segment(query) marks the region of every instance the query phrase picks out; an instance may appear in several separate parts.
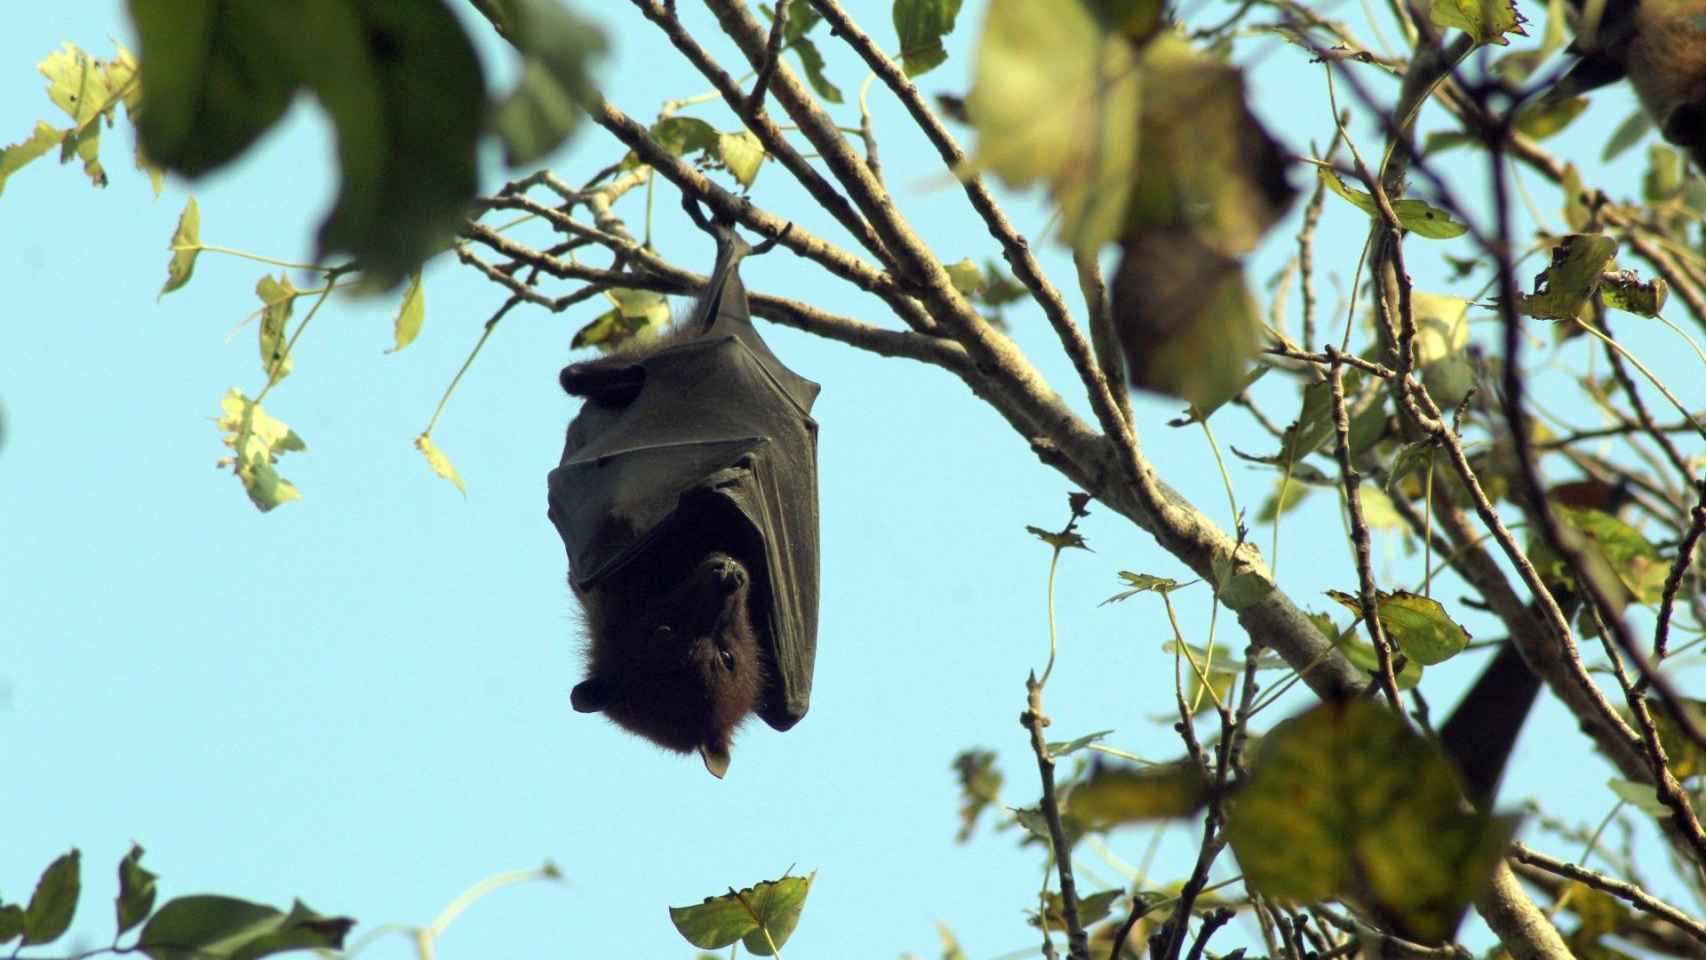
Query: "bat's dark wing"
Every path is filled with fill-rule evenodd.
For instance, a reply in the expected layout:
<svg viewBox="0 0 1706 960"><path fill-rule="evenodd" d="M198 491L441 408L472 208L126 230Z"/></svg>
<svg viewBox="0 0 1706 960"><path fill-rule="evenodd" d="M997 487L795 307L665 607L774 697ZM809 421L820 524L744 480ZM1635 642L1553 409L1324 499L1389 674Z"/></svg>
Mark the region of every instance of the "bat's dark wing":
<svg viewBox="0 0 1706 960"><path fill-rule="evenodd" d="M708 292L706 306L717 311L706 334L669 346L608 375L629 384L614 403L589 399L571 425L561 464L548 476L553 517L568 549L571 575L579 589L589 590L612 572L642 558L655 545L677 535L691 536L706 529L732 530L743 543L733 550L755 575L754 619L772 659L768 692L759 714L774 728L785 731L807 713L815 654L818 593L817 424L809 414L820 387L783 366L753 328L744 290L730 265L718 287Z"/></svg>

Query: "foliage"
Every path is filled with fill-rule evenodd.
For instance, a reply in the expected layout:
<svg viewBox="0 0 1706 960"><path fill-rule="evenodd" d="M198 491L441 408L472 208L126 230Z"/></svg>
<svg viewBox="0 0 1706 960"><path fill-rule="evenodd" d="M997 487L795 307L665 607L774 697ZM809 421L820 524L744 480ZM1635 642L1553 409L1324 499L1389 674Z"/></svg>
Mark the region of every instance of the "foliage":
<svg viewBox="0 0 1706 960"><path fill-rule="evenodd" d="M1505 873L1514 818L1468 805L1449 725L1427 716L1435 666L1472 651L1471 618L1521 646L1586 739L1617 772L1602 792L1614 811L1630 804L1678 866L1669 879L1698 893L1706 840L1697 818L1706 744L1699 703L1679 694L1671 664L1705 627L1706 579L1694 549L1706 525L1698 413L1612 334L1613 321L1706 322L1706 178L1672 145L1629 152L1655 126L1691 149L1675 116L1633 117L1608 134L1603 157L1646 166L1635 198L1545 150L1598 96L1541 78L1567 41L1563 0L1551 3L1537 43L1511 0L1448 0L1391 8L1405 49L1380 55L1319 4L1282 0L1207 15L1156 0L988 0L970 34L958 0L894 0L887 38L874 39L834 0L794 0L754 12L734 0L709 2L759 80L749 88L710 61L667 2L632 0L717 91L734 120L694 115L709 96L670 101L642 121L605 102L593 77L604 33L551 0L474 0L473 6L516 53L516 86L490 91L470 37L445 0L315 0L312 44L287 6L132 0L141 58L120 47L105 61L69 43L38 64L58 112L0 152L0 183L54 150L102 187L101 134L123 116L138 128L137 162L160 192L162 170L194 178L236 161L306 92L337 132L341 194L319 231L314 281L300 288L270 260L255 284L260 381L253 395L232 386L218 401L224 465L263 512L303 496L276 464L307 444L261 403L295 371L294 345L335 290L400 285L391 350L404 350L425 331L424 262L451 254L507 294L413 444L437 476L465 484L432 432L463 375L512 308L565 311L601 295L606 308L579 326L572 345L608 351L656 335L670 317L665 297L699 282L651 247L654 191L676 189L882 301L897 321L884 327L760 292L754 312L853 347L937 365L963 380L1076 488L1064 528L1024 527L1050 550L1048 663L1022 707L1041 786L996 825L1043 852L1052 877L1033 904L1007 904L1078 958L1142 947L1163 960L1199 955L1233 910L1252 914L1273 956L1346 955L1398 936L1408 951L1449 949L1472 902L1514 956L1560 956L1565 944L1582 956L1612 955L1611 934L1664 953L1665 933L1698 933L1635 885L1644 874L1629 858L1613 864L1628 881L1568 869L1526 879L1553 903L1549 919ZM1120 571L1119 600L1175 664L1169 715L1183 754L1159 764L1125 753L1115 729L1046 741L1046 692L1061 646L1051 598L1063 551L1090 548L1079 525L1091 500L1151 535L1186 570L1176 576ZM209 895L155 903L157 883L134 849L119 866L118 932L156 960L340 948L351 921ZM924 246L883 177L870 90L897 100L965 192L981 247L940 255ZM1267 501L1248 518L1222 462L1232 530L1209 519L1206 491L1175 492L1143 451L1127 385L1180 401L1218 463L1217 430L1237 430ZM681 937L700 949L777 953L800 921L814 874L765 882L668 912ZM1197 864L1172 882L1078 892L1073 870L1081 846L1184 817L1201 823ZM1351 560L1328 559L1351 624L1304 610L1278 572L1282 529L1312 490L1332 493ZM1326 126L1298 131L1253 107L1248 42L1277 37L1325 69ZM0 941L36 947L65 935L78 902L76 851L50 865L27 904L0 904ZM478 146L491 132L512 166L543 162L588 116L611 141L578 186L544 169L478 198ZM1014 787L989 749L956 756L961 843ZM969 92L943 98L976 139L964 152L914 85L949 61L957 33L971 47ZM1003 332L1044 317L1083 391L1065 399ZM164 295L189 285L207 245L193 196L171 234ZM1046 195L1048 222L1028 236L1015 228L986 179ZM1313 244L1323 217L1366 230L1366 254L1322 267ZM1046 240L1072 255L1084 307L1071 307L1031 251ZM1512 176L1553 204L1564 232L1513 218ZM1282 241L1297 251L1265 294L1246 279L1255 250ZM776 205L797 185L841 228L828 240ZM1606 421L1589 429L1560 422L1550 368ZM854 109L835 80L847 54L870 70ZM1322 271L1352 280L1332 316L1315 296ZM1271 708L1294 686L1322 701L1275 722ZM1207 636L1188 635L1176 614L1188 602L1212 611ZM1243 873L1217 895L1209 870L1228 847ZM1485 168L1492 207L1457 187L1460 170ZM1558 470L1609 495L1574 503ZM1388 535L1406 551L1377 568L1373 546ZM1527 256L1545 262L1524 290L1517 271ZM1265 559L1246 520L1273 532ZM1582 858L1610 856L1589 830ZM1308 141L1310 178L1292 154ZM1245 636L1226 639L1222 608ZM1436 289L1413 286L1427 263ZM1302 315L1284 312L1295 283Z"/></svg>

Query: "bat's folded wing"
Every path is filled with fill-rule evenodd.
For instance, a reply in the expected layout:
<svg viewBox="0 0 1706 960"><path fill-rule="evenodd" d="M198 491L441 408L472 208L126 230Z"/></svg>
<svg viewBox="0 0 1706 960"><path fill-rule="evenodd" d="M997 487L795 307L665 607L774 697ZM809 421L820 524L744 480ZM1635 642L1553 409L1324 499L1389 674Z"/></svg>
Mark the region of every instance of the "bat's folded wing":
<svg viewBox="0 0 1706 960"><path fill-rule="evenodd" d="M630 404L621 407L589 402L575 420L560 466L550 474L552 513L568 550L572 578L584 591L629 562L641 562L649 546L677 533L690 534L709 527L739 531L736 552L757 576L759 608L754 610L772 658L771 688L759 713L775 729L788 729L808 708L816 639L818 584L816 425L808 413L817 386L780 367L765 348L760 356L743 337L713 335L670 347L640 361L644 382ZM804 392L787 378L809 386Z"/></svg>

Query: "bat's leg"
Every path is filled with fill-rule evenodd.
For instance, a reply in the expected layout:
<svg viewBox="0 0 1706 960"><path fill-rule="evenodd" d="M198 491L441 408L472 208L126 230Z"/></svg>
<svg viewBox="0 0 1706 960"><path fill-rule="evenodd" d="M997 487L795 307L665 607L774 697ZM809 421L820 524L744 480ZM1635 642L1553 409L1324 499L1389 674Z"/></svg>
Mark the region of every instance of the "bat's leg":
<svg viewBox="0 0 1706 960"><path fill-rule="evenodd" d="M559 382L566 393L602 403L624 406L631 402L644 384L644 370L636 365L608 365L595 362L570 364L560 371Z"/></svg>

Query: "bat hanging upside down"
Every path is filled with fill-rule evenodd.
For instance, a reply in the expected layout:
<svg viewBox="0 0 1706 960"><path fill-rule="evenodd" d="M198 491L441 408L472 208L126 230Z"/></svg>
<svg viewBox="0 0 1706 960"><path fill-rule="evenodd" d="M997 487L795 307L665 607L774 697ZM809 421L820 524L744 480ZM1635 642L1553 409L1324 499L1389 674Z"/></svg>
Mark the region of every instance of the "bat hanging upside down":
<svg viewBox="0 0 1706 960"><path fill-rule="evenodd" d="M692 200L688 213L717 239L718 257L707 288L688 320L663 337L561 370L562 389L586 401L568 428L561 464L548 475L548 514L568 548L570 586L582 606L587 632L587 677L572 690L572 705L579 712L601 712L622 727L672 751L700 753L708 770L720 779L728 769L733 731L754 712L776 730L787 730L807 713L815 653L818 589L817 426L809 413L820 387L783 366L754 329L737 264L750 250L727 223L707 224Z"/></svg>

